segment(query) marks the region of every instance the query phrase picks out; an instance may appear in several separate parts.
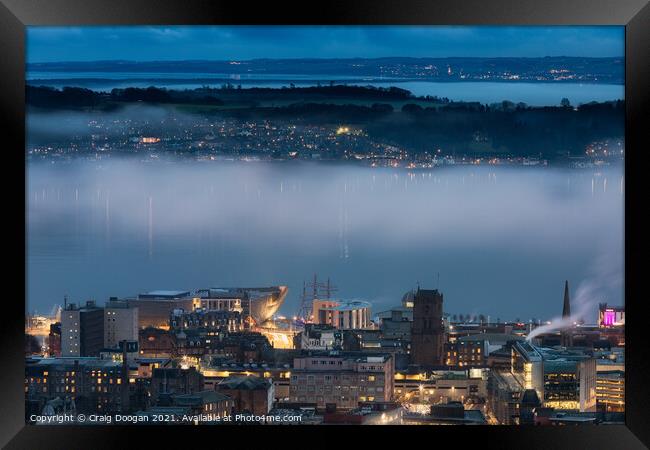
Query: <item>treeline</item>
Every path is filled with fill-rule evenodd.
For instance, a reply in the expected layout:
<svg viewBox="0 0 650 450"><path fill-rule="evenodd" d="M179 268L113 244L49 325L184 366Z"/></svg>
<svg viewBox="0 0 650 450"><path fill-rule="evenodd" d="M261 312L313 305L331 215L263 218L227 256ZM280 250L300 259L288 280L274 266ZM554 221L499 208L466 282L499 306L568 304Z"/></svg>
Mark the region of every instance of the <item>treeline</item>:
<svg viewBox="0 0 650 450"><path fill-rule="evenodd" d="M441 148L447 153L468 154L506 153L523 156L541 154L550 159L560 154L582 154L588 143L614 137L622 137L625 133L625 110L623 101L583 104L575 108L564 98L557 107L530 107L524 104L506 101L494 104L441 102L412 97L411 93L397 88L386 89L345 86L322 86L280 89L265 88L241 89L228 86L222 89L213 88L179 91L151 88L115 89L108 93L98 93L87 89L75 88L56 89L40 87L27 87L27 104L34 106L59 109L100 108L110 105L126 105L136 102L146 102L156 104L181 103L223 105L225 107L199 109L201 114L244 120L272 120L307 125L337 126L343 123L360 127L375 141L395 145L416 153ZM303 93L277 106L259 106L251 100L269 95L282 96L282 91ZM236 95L238 91L246 91L251 97L250 103L243 101L236 107L230 107L232 99L227 95ZM355 92L357 97L366 96L361 104L346 101L328 102L334 92L348 99ZM388 101L400 98L410 100L397 102L398 107ZM385 101L372 101L385 95Z"/></svg>
<svg viewBox="0 0 650 450"><path fill-rule="evenodd" d="M447 152L487 154L492 153L507 153L520 156L543 155L549 159L562 154L583 154L586 145L594 141L625 136L625 109L623 100L613 102L585 104L575 108L568 106L530 108L524 105L514 106L506 104L444 106L440 108L421 108L410 105L404 105L402 114L392 116L390 120L378 120L368 124L366 128L368 134L379 140L393 142L413 151L430 151L433 145L442 148Z"/></svg>
<svg viewBox="0 0 650 450"><path fill-rule="evenodd" d="M32 106L44 108L61 109L69 109L90 108L95 107L105 101L105 95L85 88L69 87L58 89L47 87L35 87L27 85L26 90L26 104Z"/></svg>
<svg viewBox="0 0 650 450"><path fill-rule="evenodd" d="M173 103L186 103L199 104L222 105L222 101L213 95L201 92L168 90L153 87L143 88L132 87L121 89L113 89L110 93L98 92L89 89L74 87L66 87L59 89L48 87L28 85L26 89L26 103L31 106L56 109L73 109L94 108L113 103L123 103L142 102L158 104Z"/></svg>
<svg viewBox="0 0 650 450"><path fill-rule="evenodd" d="M292 121L305 124L333 124L345 122L352 124L362 124L371 122L390 115L395 111L391 104L375 103L369 106L353 104L336 104L303 102L280 107L267 107L243 108L224 110L215 110L204 114L246 120L273 120Z"/></svg>
<svg viewBox="0 0 650 450"><path fill-rule="evenodd" d="M110 102L128 103L132 102L222 105L226 103L243 103L253 107L263 102L284 101L282 102L325 101L329 99L355 99L367 101L404 101L414 98L410 91L395 87L386 87L335 85L300 87L291 86L280 88L263 88L257 87L242 89L240 85L236 86L228 83L218 88L204 87L191 90L183 90L163 89L154 87L113 89L109 92L97 92L89 89L74 87L65 87L61 89L41 86L26 86L26 99L28 105L46 108L65 109L94 108ZM437 101L436 97L423 98L424 101Z"/></svg>
<svg viewBox="0 0 650 450"><path fill-rule="evenodd" d="M196 89L199 91L227 94L233 91L238 95L252 96L256 98L260 98L277 95L284 96L290 95L309 96L325 96L329 98L348 98L371 99L398 100L407 100L413 98L413 94L410 91L393 86L389 87L385 87L337 84L331 83L322 86L319 82L316 86L308 86L298 87L291 83L287 86L283 86L278 88L272 87L252 87L243 89L241 85L235 85L231 83L224 84L219 88L211 88L207 87Z"/></svg>
<svg viewBox="0 0 650 450"><path fill-rule="evenodd" d="M416 153L441 148L447 153L466 154L509 154L521 156L543 156L551 159L568 153L582 154L586 146L593 141L624 136L625 126L624 101L587 104L575 108L567 106L533 108L521 104L513 106L501 103L489 105L477 103L443 105L439 107L423 108L415 104L407 104L397 111L389 104L376 103L370 106L347 104L299 103L281 107L247 108L212 111L212 115L242 120L262 120L281 121L307 125L335 125L343 123L361 127L374 140L395 145Z"/></svg>

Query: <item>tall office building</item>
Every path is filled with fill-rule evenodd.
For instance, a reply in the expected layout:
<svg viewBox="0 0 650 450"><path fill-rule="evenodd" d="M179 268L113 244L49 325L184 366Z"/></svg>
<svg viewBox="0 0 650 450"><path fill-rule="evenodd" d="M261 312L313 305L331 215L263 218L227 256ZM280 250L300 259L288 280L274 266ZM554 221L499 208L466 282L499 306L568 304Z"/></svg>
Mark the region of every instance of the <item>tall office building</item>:
<svg viewBox="0 0 650 450"><path fill-rule="evenodd" d="M112 349L118 348L121 341L138 341L138 308L130 305L128 301L111 298L106 304L104 310L104 347Z"/></svg>
<svg viewBox="0 0 650 450"><path fill-rule="evenodd" d="M75 304L68 304L65 309L61 314L61 356L98 356L104 344L104 309L96 306L94 301L87 301L84 307L79 307Z"/></svg>
<svg viewBox="0 0 650 450"><path fill-rule="evenodd" d="M442 317L443 311L443 295L437 290L424 290L418 288L414 296L413 307L413 325L411 337L411 359L413 364L424 366L434 366L443 364L444 342L444 329Z"/></svg>

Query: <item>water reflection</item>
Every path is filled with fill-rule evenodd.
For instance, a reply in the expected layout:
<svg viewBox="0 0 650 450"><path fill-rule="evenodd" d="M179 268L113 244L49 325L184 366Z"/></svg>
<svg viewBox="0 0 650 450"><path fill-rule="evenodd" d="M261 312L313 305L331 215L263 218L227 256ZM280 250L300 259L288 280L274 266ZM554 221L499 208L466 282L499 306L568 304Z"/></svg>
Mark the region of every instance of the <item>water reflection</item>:
<svg viewBox="0 0 650 450"><path fill-rule="evenodd" d="M161 164L75 162L67 165L30 165L28 181L28 300L30 308L47 309L67 292L76 300L133 294L145 290L245 284L286 284L291 288L284 313L295 313L302 282L315 272L333 279L343 297L365 298L376 303L375 311L399 301L402 294L419 280L423 286L436 286L433 274L440 272L447 311L471 313L475 311L502 317L547 317L556 314L564 278L580 282L592 261L608 251L610 264L622 270L623 242L623 179L620 167L599 172L556 169L460 167L416 172L311 164L232 163L206 164L195 163ZM611 303L622 303L622 293L605 293ZM607 189L609 181L620 184L620 189Z"/></svg>

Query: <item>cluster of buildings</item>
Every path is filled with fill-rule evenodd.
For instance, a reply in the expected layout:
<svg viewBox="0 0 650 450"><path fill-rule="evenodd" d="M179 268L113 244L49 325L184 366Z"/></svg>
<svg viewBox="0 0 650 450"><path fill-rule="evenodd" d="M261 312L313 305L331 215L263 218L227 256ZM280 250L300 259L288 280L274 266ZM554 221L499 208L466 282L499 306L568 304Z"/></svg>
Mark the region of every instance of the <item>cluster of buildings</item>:
<svg viewBox="0 0 650 450"><path fill-rule="evenodd" d="M375 152L393 154L391 147L371 139L362 130L342 127L297 124L267 120L209 119L197 117L188 118L181 115L174 115L157 121L145 120L130 117L114 120L97 119L89 122L89 133L77 136L64 144L33 145L27 148L28 159L52 159L76 157L105 158L115 155L144 155L148 159L161 157L165 155L195 157L200 160L227 159L306 159L310 160L329 159L347 159L349 154L366 153L368 148Z"/></svg>
<svg viewBox="0 0 650 450"><path fill-rule="evenodd" d="M96 159L109 158L113 155L141 155L146 162L168 157L188 157L203 161L222 160L344 160L374 167L421 169L453 165L493 165L548 166L548 160L532 156L524 157L490 152L489 156L475 152L465 154L446 154L439 148L423 152L411 152L380 139L372 139L362 128L345 126L306 125L267 120L211 119L170 115L159 122L128 117L120 119L95 119L88 122L89 132L74 137L70 142L30 145L27 150L27 159L67 159L77 157ZM567 162L575 167L594 167L623 158L624 146L621 139L590 143L582 155L572 156ZM484 143L489 139L479 133L474 139Z"/></svg>
<svg viewBox="0 0 650 450"><path fill-rule="evenodd" d="M542 324L458 319L445 313L442 292L417 288L406 293L399 306L373 315L369 302L314 298L308 322L291 329L291 346L278 348L263 328L285 298L286 286L264 288L224 288L189 291L155 291L124 299L110 298L102 307L92 302L65 305L40 347L26 346L25 397L27 418L34 414L50 415L70 412L99 413L128 413L145 417L162 413L175 417L193 414L224 416L239 414L255 416L291 414L301 417L301 423L346 424L448 424L512 424L599 423L622 422L625 402L624 331L624 308L600 303L598 324L588 326L580 321L566 328L533 331ZM562 314L572 318L567 284Z"/></svg>

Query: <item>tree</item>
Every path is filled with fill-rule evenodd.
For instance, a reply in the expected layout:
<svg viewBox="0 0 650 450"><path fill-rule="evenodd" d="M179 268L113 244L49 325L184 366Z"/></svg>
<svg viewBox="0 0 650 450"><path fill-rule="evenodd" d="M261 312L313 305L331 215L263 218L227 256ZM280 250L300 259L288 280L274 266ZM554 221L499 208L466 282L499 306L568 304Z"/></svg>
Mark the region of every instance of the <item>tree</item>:
<svg viewBox="0 0 650 450"><path fill-rule="evenodd" d="M502 100L501 106L503 111L510 111L515 110L515 104L512 102L508 100L504 100L503 102Z"/></svg>
<svg viewBox="0 0 650 450"><path fill-rule="evenodd" d="M568 98L562 98L561 102L560 103L561 107L566 108L572 107L571 106L570 102Z"/></svg>
<svg viewBox="0 0 650 450"><path fill-rule="evenodd" d="M393 109L392 105L388 104L383 104L375 103L371 105L371 110L375 112L382 113L392 113Z"/></svg>
<svg viewBox="0 0 650 450"><path fill-rule="evenodd" d="M401 110L405 113L413 114L422 112L423 108L419 105L410 103L402 106Z"/></svg>

